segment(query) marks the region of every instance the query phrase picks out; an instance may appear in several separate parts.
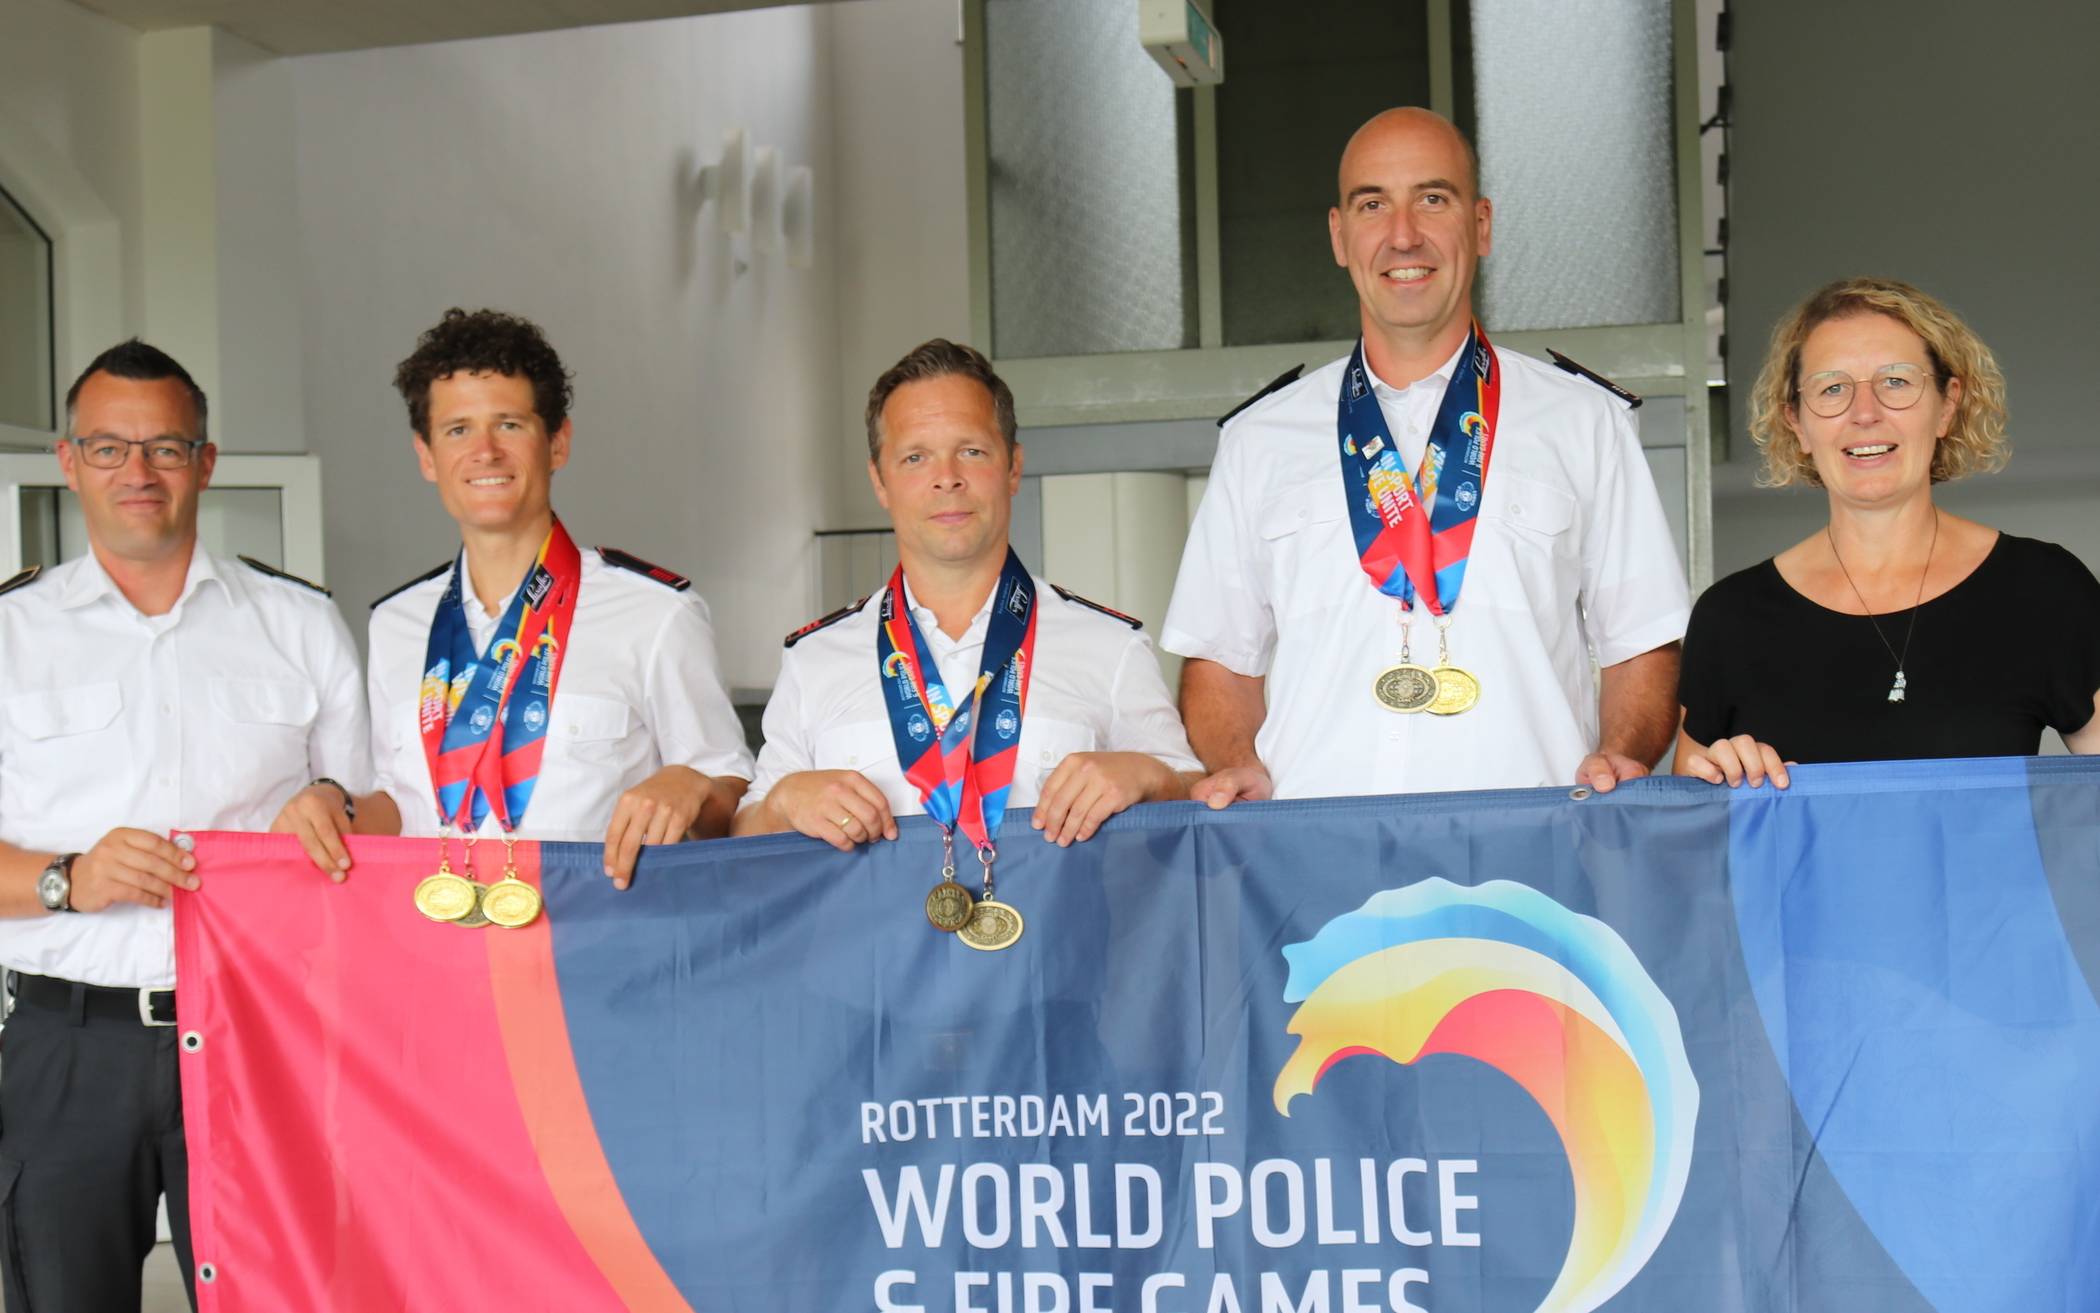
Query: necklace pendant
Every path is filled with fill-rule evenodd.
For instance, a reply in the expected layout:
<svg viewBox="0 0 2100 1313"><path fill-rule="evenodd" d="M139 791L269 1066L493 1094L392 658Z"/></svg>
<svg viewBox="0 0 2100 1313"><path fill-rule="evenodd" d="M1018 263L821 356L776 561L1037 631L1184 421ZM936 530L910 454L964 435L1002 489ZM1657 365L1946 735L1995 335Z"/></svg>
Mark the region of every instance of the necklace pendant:
<svg viewBox="0 0 2100 1313"><path fill-rule="evenodd" d="M1907 678L1905 672L1899 669L1889 692L1887 700L1892 703L1901 703L1906 700Z"/></svg>

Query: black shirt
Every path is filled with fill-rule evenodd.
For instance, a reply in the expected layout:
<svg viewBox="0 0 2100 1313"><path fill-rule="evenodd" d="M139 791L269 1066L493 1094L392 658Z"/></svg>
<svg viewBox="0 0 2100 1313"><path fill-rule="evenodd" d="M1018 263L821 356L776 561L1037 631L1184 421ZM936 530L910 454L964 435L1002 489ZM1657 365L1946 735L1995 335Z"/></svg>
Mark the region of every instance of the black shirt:
<svg viewBox="0 0 2100 1313"><path fill-rule="evenodd" d="M1903 653L1912 608L1867 618L1820 607L1788 585L1770 559L1710 586L1694 606L1685 642L1680 691L1688 736L1701 744L1744 733L1773 746L1786 760L1803 762L2023 755L2037 753L2045 726L2074 733L2092 719L2100 677L2100 583L2078 558L2058 545L2003 534L1969 577L1915 609L1916 625L1904 663L1905 701L1888 701L1897 665L1888 648Z"/></svg>

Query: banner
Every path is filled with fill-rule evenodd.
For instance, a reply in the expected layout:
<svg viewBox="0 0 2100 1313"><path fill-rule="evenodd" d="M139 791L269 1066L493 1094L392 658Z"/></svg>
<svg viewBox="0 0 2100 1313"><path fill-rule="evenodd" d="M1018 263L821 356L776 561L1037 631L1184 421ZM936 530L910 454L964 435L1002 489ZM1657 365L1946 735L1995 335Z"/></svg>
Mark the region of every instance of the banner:
<svg viewBox="0 0 2100 1313"><path fill-rule="evenodd" d="M208 1313L299 1310L886 1310L892 1313L1583 1313L1587 1310L2080 1313L2100 1304L2100 768L2074 759L1800 767L1788 792L1648 779L1598 797L1576 789L1134 810L1069 850L1046 845L1017 813L1004 826L997 892L1027 919L1014 948L980 953L927 925L921 902L939 874L939 835L923 821L850 855L793 835L647 850L631 891L612 889L596 845L518 845L520 876L544 890L546 915L524 930L433 923L415 912L410 891L438 865L434 840L355 840L348 883L329 884L283 836L195 835L202 890L176 899L180 1018L200 1307ZM502 874L499 846L475 853L484 881Z"/></svg>

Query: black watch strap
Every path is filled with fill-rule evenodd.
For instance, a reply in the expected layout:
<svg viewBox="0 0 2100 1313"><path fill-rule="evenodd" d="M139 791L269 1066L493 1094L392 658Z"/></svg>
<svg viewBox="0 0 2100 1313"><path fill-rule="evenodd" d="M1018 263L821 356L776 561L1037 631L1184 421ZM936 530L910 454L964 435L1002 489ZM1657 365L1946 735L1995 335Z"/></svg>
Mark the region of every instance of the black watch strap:
<svg viewBox="0 0 2100 1313"><path fill-rule="evenodd" d="M322 785L330 786L342 795L342 808L347 819L354 824L356 817L356 810L354 796L346 786L331 777L317 777L310 781L307 787Z"/></svg>

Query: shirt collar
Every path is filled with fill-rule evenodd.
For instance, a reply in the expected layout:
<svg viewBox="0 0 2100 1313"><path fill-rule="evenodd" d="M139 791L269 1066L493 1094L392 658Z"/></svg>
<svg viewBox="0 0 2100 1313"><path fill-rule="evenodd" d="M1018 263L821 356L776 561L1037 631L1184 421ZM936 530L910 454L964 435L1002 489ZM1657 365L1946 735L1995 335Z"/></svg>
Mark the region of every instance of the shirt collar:
<svg viewBox="0 0 2100 1313"><path fill-rule="evenodd" d="M1378 376L1366 353L1364 364L1375 393L1383 398L1399 398L1435 380L1436 385L1434 390L1439 397L1455 373L1460 358L1470 338L1470 334L1432 374L1406 388L1397 388L1387 383Z"/></svg>
<svg viewBox="0 0 2100 1313"><path fill-rule="evenodd" d="M58 603L62 609L77 609L109 597L127 608L131 605L92 550L79 560ZM168 615L178 614L190 598L205 581L215 581L222 589L230 587L215 557L198 542L193 546L184 585Z"/></svg>
<svg viewBox="0 0 2100 1313"><path fill-rule="evenodd" d="M948 642L959 645L973 641L982 641L994 597L999 593L999 585L996 581L961 638L952 640L940 629L938 619L932 610L916 601L907 578L905 582L905 601L921 633L930 641Z"/></svg>

